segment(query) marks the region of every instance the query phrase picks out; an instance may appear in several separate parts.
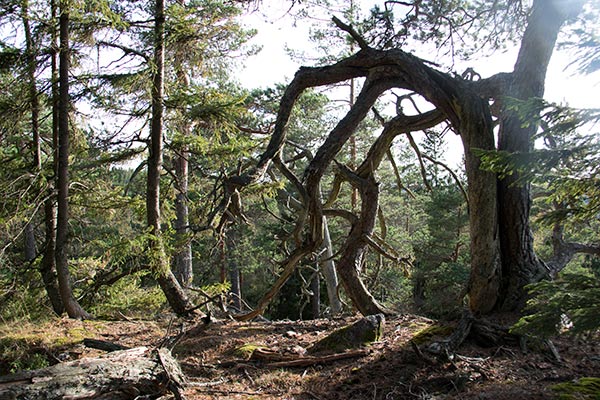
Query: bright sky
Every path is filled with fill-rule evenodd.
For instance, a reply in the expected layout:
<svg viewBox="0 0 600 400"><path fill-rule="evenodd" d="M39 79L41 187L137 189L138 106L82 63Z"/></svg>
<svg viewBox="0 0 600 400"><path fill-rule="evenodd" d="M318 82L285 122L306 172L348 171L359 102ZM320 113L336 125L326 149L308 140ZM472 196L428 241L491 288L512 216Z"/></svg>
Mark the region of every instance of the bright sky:
<svg viewBox="0 0 600 400"><path fill-rule="evenodd" d="M292 59L285 51L286 47L298 50L312 47L308 35L310 21L305 24L301 22L294 24L292 18L286 15L290 3L279 0L263 0L261 11L244 18L244 23L258 30L257 36L253 39L252 44L262 45L263 49L260 53L250 58L238 78L247 88L268 87L276 83L288 83L301 65L298 61ZM597 94L600 89L600 72L586 76L576 75L575 67L565 70L572 60L569 55L555 50L548 72L545 98L551 102L566 103L574 107L586 108L600 108L600 98ZM511 71L516 60L518 48L503 54L499 54L467 66L471 66L485 78L496 73ZM458 138L450 138L451 153L448 160L451 164L458 163L462 155L462 147ZM266 16L262 10L268 10ZM456 67L460 71L466 68Z"/></svg>
<svg viewBox="0 0 600 400"><path fill-rule="evenodd" d="M285 52L285 46L294 49L303 49L313 45L309 42L308 33L309 26L298 23L295 27L290 17L286 16L286 12L289 7L282 7L281 1L272 0L268 4L268 17L258 12L244 18L245 23L259 31L251 43L260 45L264 48L260 53L250 58L246 63L246 67L241 72L239 78L242 83L249 88L264 87L270 86L275 83L285 83L290 81L296 71L301 65L298 61L292 60ZM547 76L546 99L555 102L568 102L571 106L600 108L600 97L596 94L600 88L600 71L588 76L575 75L575 68L566 68L572 60L565 52L555 51ZM511 70L516 60L517 49L510 52L477 62L476 70L484 77L500 72L507 72Z"/></svg>

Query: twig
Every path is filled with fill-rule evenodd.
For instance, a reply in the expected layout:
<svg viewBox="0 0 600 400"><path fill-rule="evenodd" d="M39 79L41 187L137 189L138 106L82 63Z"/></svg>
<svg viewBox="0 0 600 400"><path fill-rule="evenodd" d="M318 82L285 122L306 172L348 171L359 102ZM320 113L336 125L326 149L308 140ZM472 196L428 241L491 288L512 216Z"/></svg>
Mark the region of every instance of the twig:
<svg viewBox="0 0 600 400"><path fill-rule="evenodd" d="M321 397L318 396L314 393L310 391L306 391L305 393L311 396L315 399L317 400L321 400Z"/></svg>
<svg viewBox="0 0 600 400"><path fill-rule="evenodd" d="M550 339L546 339L545 342L550 350L556 362L557 362L560 364L562 364L562 360L558 351L553 343Z"/></svg>
<svg viewBox="0 0 600 400"><path fill-rule="evenodd" d="M244 367L243 372L246 377L251 383L254 387L255 386L255 382L254 380L248 372Z"/></svg>
<svg viewBox="0 0 600 400"><path fill-rule="evenodd" d="M219 378L221 379L215 381L201 382L189 382L185 385L187 386L192 387L203 387L216 386L227 382L227 378Z"/></svg>
<svg viewBox="0 0 600 400"><path fill-rule="evenodd" d="M212 389L200 390L195 390L198 392L210 394L223 394L227 395L230 394L253 395L281 395L281 392L271 391L250 391L228 390Z"/></svg>
<svg viewBox="0 0 600 400"><path fill-rule="evenodd" d="M410 146L412 147L417 156L420 168L421 175L424 183L427 189L431 192L432 188L427 177L427 173L425 167L422 154L411 133L407 131L406 136L409 141Z"/></svg>
<svg viewBox="0 0 600 400"><path fill-rule="evenodd" d="M318 357L304 357L291 360L275 362L267 364L266 366L271 368L292 367L303 367L310 366L318 364L323 364L332 362L344 359L362 357L368 354L368 350L359 350L357 351L329 355Z"/></svg>
<svg viewBox="0 0 600 400"><path fill-rule="evenodd" d="M457 175L449 166L444 163L434 159L426 154L422 154L422 157L433 163L442 167L448 171L454 179L465 199L468 208L469 202L468 196L465 187L464 186L460 180Z"/></svg>
<svg viewBox="0 0 600 400"><path fill-rule="evenodd" d="M130 318L123 314L122 312L118 311L117 312L121 318L122 318L126 321L129 322L133 322L133 319Z"/></svg>

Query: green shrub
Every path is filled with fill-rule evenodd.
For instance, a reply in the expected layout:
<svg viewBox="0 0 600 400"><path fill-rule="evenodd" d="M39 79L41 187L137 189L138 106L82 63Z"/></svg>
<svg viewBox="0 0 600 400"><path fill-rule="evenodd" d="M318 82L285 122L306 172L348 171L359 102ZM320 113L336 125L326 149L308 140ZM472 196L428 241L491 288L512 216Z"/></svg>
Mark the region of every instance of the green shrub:
<svg viewBox="0 0 600 400"><path fill-rule="evenodd" d="M525 311L528 315L521 318L510 331L520 334L527 334L542 337L548 337L563 333L576 335L584 333L597 331L600 327L600 279L591 272L579 269L578 273L564 272L556 281L545 281L529 286L529 291L532 297L528 302Z"/></svg>
<svg viewBox="0 0 600 400"><path fill-rule="evenodd" d="M143 286L141 282L141 277L137 275L133 275L122 279L110 286L103 288L98 298L90 309L93 315L100 318L113 319L117 317L119 313L132 317L147 318L159 312L166 300L164 294L158 286Z"/></svg>

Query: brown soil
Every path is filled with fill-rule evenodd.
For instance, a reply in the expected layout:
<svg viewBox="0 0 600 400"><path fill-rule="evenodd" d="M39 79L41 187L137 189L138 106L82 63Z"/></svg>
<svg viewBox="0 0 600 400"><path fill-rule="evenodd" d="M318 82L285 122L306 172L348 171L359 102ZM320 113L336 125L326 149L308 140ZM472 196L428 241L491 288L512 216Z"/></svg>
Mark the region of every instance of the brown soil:
<svg viewBox="0 0 600 400"><path fill-rule="evenodd" d="M550 387L556 383L572 381L582 377L600 377L600 345L596 339L578 340L562 338L553 341L562 359L559 363L545 344L529 342L526 355L518 346L508 345L484 349L466 341L453 361L440 362L424 353L425 358L418 355L409 341L421 330L432 325L434 321L413 314L387 319L382 339L367 348L364 354L337 361L300 367L273 367L272 362L293 360L307 356L302 352L312 344L332 331L353 322L356 318L333 320L263 322L247 322L217 321L209 324L175 321L162 323L145 321L125 322L56 320L49 324L23 326L16 333L14 328L0 327L0 343L7 343L8 338L21 338L17 345L46 355L50 361L95 356L103 352L82 347L82 337L107 340L127 346L156 346L183 330L184 334L172 349L190 383L185 393L187 399L411 399L551 399L557 397ZM261 347L260 357L250 357L250 352L235 351L246 344ZM10 359L0 360L0 373L7 373ZM320 357L321 353L310 356Z"/></svg>

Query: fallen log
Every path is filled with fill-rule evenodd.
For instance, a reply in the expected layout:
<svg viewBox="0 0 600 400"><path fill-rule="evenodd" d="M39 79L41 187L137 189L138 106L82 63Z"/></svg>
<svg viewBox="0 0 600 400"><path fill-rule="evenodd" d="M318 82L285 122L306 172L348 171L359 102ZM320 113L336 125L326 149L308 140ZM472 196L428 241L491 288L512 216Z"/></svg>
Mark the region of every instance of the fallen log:
<svg viewBox="0 0 600 400"><path fill-rule="evenodd" d="M32 399L55 400L62 399L127 400L149 395L158 397L168 393L173 393L177 399L184 399L181 393L185 378L178 365L168 349L149 349L144 346L127 350L117 351L95 358L86 358L62 363L43 369L18 373L0 377L0 400L28 400Z"/></svg>
<svg viewBox="0 0 600 400"><path fill-rule="evenodd" d="M309 356L292 359L273 362L264 365L271 368L300 367L305 367L330 363L341 360L363 357L369 354L368 350L357 350L348 352L319 356Z"/></svg>
<svg viewBox="0 0 600 400"><path fill-rule="evenodd" d="M88 338L84 338L83 343L84 347L92 348L105 351L110 352L129 349L129 347L124 346L117 343L112 342L103 340Z"/></svg>

